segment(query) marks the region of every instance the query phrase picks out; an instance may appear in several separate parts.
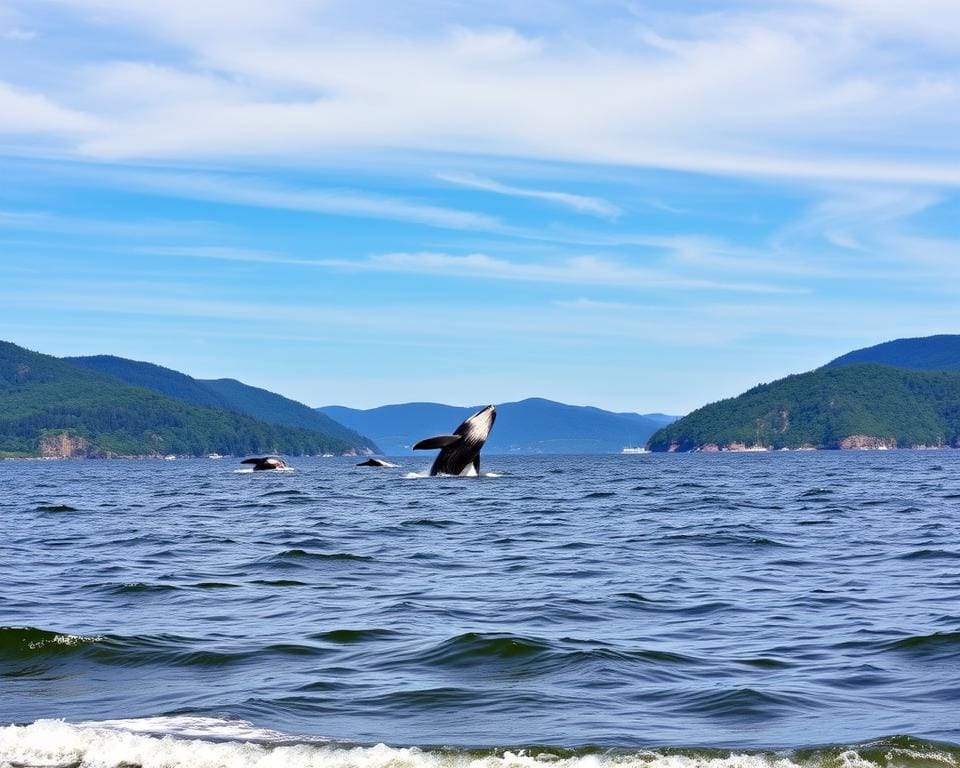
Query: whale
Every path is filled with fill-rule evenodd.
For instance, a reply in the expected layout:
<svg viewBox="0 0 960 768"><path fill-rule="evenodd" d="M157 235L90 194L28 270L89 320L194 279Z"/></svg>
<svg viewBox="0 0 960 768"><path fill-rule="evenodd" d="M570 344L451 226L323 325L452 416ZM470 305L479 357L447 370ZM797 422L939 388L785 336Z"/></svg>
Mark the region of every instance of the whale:
<svg viewBox="0 0 960 768"><path fill-rule="evenodd" d="M281 469L286 468L286 464L281 458L273 456L255 457L244 459L241 464L253 464L253 471L261 471Z"/></svg>
<svg viewBox="0 0 960 768"><path fill-rule="evenodd" d="M454 430L452 434L434 436L420 441L413 446L413 450L440 449L430 471L430 475L480 475L480 452L494 424L496 417L496 409L494 405L489 405L470 416Z"/></svg>
<svg viewBox="0 0 960 768"><path fill-rule="evenodd" d="M394 467L398 466L378 458L370 458L365 461L359 463L355 466L362 467Z"/></svg>

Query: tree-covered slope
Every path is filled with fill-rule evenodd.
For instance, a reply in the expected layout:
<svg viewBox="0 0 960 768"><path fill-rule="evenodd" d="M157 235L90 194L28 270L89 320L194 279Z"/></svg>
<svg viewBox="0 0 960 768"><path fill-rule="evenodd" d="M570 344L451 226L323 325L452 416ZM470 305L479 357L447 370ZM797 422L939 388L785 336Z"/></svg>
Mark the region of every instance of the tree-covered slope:
<svg viewBox="0 0 960 768"><path fill-rule="evenodd" d="M345 442L310 431L267 424L244 415L194 406L70 363L0 341L0 454L17 455L87 456L230 453L234 454L339 452L350 448Z"/></svg>
<svg viewBox="0 0 960 768"><path fill-rule="evenodd" d="M654 451L701 449L705 447L760 446L771 448L908 447L923 445L957 445L960 429L960 373L914 371L873 364L852 364L793 376L756 387L739 396L705 406L654 434L648 445Z"/></svg>
<svg viewBox="0 0 960 768"><path fill-rule="evenodd" d="M485 453L618 453L626 445L642 445L661 424L636 414L618 414L591 407L573 406L539 398L531 398L522 401L497 405L497 420L485 447ZM483 406L460 407L431 403L408 403L363 410L352 409L339 406L328 406L320 409L337 420L372 437L390 456L410 453L410 446L422 438L432 435L450 433L462 421Z"/></svg>
<svg viewBox="0 0 960 768"><path fill-rule="evenodd" d="M211 408L217 408L240 413L270 424L311 430L348 443L351 448L375 450L375 445L371 441L307 406L272 392L247 385L231 379L199 380L177 371L150 363L106 355L63 358L69 363L109 375L129 384L146 388L188 404Z"/></svg>
<svg viewBox="0 0 960 768"><path fill-rule="evenodd" d="M301 403L272 392L245 384L233 379L199 380L199 382L227 403L227 407L271 423L313 430L339 438L357 448L377 450L377 446L372 440L334 420L329 416Z"/></svg>
<svg viewBox="0 0 960 768"><path fill-rule="evenodd" d="M960 335L935 335L927 337L898 339L870 347L853 351L835 359L824 367L830 368L859 363L875 363L916 370L933 370L960 371Z"/></svg>
<svg viewBox="0 0 960 768"><path fill-rule="evenodd" d="M177 400L202 407L228 409L228 403L216 393L199 381L183 373L151 363L131 360L110 355L63 358L66 362L118 378L125 383L150 389Z"/></svg>

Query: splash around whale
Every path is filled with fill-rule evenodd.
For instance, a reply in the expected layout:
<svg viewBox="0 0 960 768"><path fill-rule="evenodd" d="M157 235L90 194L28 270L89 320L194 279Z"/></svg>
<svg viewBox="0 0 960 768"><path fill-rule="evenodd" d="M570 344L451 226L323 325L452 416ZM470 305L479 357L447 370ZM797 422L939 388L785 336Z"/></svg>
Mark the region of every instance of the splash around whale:
<svg viewBox="0 0 960 768"><path fill-rule="evenodd" d="M456 428L452 434L434 436L420 441L413 446L413 450L441 449L430 470L430 475L455 475L480 476L480 452L487 439L496 419L496 409L494 405L488 405L468 418Z"/></svg>

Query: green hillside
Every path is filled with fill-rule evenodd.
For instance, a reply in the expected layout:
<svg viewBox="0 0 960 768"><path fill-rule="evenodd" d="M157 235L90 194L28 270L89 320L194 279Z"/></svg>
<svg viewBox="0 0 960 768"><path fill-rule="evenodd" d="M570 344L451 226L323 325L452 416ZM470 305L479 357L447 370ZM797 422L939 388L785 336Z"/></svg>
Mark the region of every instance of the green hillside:
<svg viewBox="0 0 960 768"><path fill-rule="evenodd" d="M253 387L232 379L199 380L177 371L150 363L106 355L63 358L69 363L112 376L128 384L143 387L192 405L222 409L246 415L263 422L283 426L311 430L347 443L351 448L376 450L374 443L365 437L305 405L264 389Z"/></svg>
<svg viewBox="0 0 960 768"><path fill-rule="evenodd" d="M899 447L957 445L960 437L960 373L914 371L873 364L852 364L796 375L756 387L739 396L707 405L654 434L648 444L651 450L658 451L760 446L776 449L784 448Z"/></svg>
<svg viewBox="0 0 960 768"><path fill-rule="evenodd" d="M330 417L304 404L282 396L273 392L248 385L233 379L199 380L205 386L228 404L231 409L254 416L259 419L270 423L316 430L339 438L358 448L366 448L376 451L377 447L374 442Z"/></svg>
<svg viewBox="0 0 960 768"><path fill-rule="evenodd" d="M229 409L226 401L198 380L180 372L147 362L136 361L110 355L62 358L66 362L117 378L128 384L153 390L168 397L201 407Z"/></svg>
<svg viewBox="0 0 960 768"><path fill-rule="evenodd" d="M351 447L346 442L311 431L267 424L244 415L190 405L46 355L33 352L6 342L0 342L0 455L35 456L41 455L66 456L158 455L163 454L203 455L214 452L226 454L343 452Z"/></svg>
<svg viewBox="0 0 960 768"><path fill-rule="evenodd" d="M859 363L876 363L909 369L922 370L960 371L960 335L936 335L928 337L899 339L848 353L828 363L826 368Z"/></svg>

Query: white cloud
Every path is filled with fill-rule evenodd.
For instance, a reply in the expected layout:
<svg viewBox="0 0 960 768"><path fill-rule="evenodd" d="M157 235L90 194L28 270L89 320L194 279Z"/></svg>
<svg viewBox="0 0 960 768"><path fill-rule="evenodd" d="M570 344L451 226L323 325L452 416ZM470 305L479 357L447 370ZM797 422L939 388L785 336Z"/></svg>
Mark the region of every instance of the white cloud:
<svg viewBox="0 0 960 768"><path fill-rule="evenodd" d="M583 213L589 213L603 217L614 218L622 212L621 208L601 198L556 191L534 189L504 184L489 178L467 173L437 173L437 178L462 186L509 196L537 199L562 205Z"/></svg>
<svg viewBox="0 0 960 768"><path fill-rule="evenodd" d="M15 87L0 80L0 133L27 134L38 133L51 134L60 136L90 133L102 127L100 123L92 116L63 107L44 95Z"/></svg>
<svg viewBox="0 0 960 768"><path fill-rule="evenodd" d="M51 102L75 93L101 117L98 131L73 146L83 154L103 158L321 157L330 153L412 152L472 154L668 168L708 173L960 185L960 81L955 45L942 47L939 58L926 55L929 39L955 40L959 31L954 0L921 0L922 11L881 0L808 0L768 10L747 2L718 14L639 10L632 15L611 3L596 17L563 4L544 3L537 14L511 14L491 3L472 7L423 2L410 4L403 13L384 12L382 4L290 0L226 2L62 0L54 7L96 16L99 33L112 28L158 40L159 50L180 52L165 68L152 65L157 53L145 49L142 62L111 62L94 68L64 64L62 85L46 93Z"/></svg>

